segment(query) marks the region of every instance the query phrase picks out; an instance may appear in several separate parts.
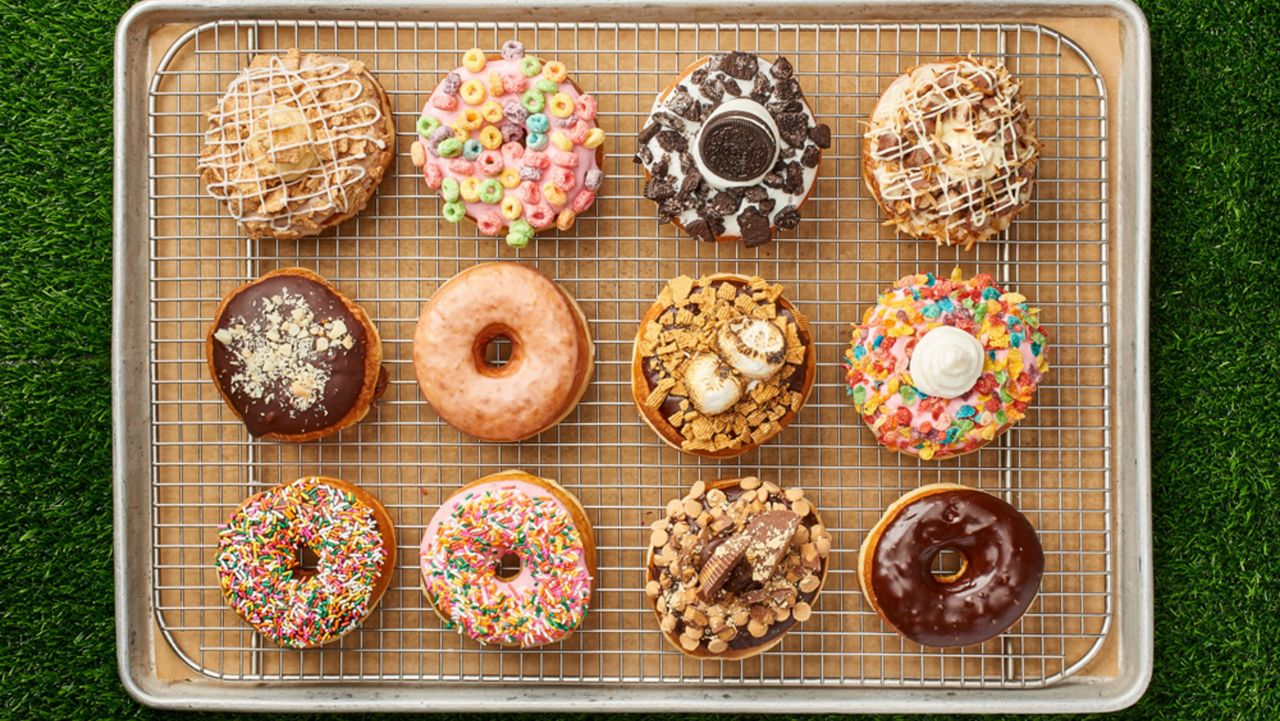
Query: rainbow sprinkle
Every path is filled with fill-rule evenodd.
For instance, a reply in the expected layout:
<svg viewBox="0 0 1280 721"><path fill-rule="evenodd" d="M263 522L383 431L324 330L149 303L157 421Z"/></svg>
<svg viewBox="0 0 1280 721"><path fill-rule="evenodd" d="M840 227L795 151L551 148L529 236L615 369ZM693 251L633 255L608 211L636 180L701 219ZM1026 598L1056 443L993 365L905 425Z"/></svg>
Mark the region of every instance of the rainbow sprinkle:
<svg viewBox="0 0 1280 721"><path fill-rule="evenodd" d="M592 577L584 561L583 541L567 510L552 496L531 497L518 489L490 488L477 492L468 492L439 526L436 536L423 546L421 558L424 586L433 603L467 635L483 644L494 643L528 648L554 642L568 635L583 622L590 602ZM496 566L508 552L519 556L530 582L526 593L497 577Z"/></svg>
<svg viewBox="0 0 1280 721"><path fill-rule="evenodd" d="M258 494L246 501L219 532L219 549L215 564L223 592L233 609L262 635L290 648L306 648L322 644L348 632L362 620L370 607L371 593L380 576L386 556L381 535L371 509L348 492L325 483L323 478L307 477ZM306 545L320 558L314 574L297 574L299 547Z"/></svg>
<svg viewBox="0 0 1280 721"><path fill-rule="evenodd" d="M926 459L951 457L977 449L1026 415L1027 407L1048 368L1045 351L1047 341L1036 310L1028 307L1024 295L1001 290L989 275L981 274L965 282L956 268L949 280L941 280L930 274L907 275L878 299L878 306L867 311L861 324L855 326L845 366L849 395L883 446ZM981 377L967 394L951 399L928 396L914 386L908 369L912 348L925 332L942 325L951 325L974 334L987 352Z"/></svg>

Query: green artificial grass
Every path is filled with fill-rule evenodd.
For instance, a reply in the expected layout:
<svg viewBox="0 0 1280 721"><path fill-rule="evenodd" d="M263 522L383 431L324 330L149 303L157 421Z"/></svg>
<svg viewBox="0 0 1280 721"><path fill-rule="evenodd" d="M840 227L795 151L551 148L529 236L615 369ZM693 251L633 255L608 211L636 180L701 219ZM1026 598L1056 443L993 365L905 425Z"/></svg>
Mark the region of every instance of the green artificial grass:
<svg viewBox="0 0 1280 721"><path fill-rule="evenodd" d="M1156 637L1155 674L1146 697L1121 718L1264 719L1280 716L1280 495L1277 490L1280 455L1280 295L1273 289L1280 271L1280 4L1263 0L1152 0L1142 3L1151 23L1155 88L1151 340ZM116 676L112 607L109 354L111 258L111 77L113 31L128 3L112 0L0 0L0 56L7 71L0 87L0 545L0 717L69 719L154 718L172 716L141 708L126 696Z"/></svg>

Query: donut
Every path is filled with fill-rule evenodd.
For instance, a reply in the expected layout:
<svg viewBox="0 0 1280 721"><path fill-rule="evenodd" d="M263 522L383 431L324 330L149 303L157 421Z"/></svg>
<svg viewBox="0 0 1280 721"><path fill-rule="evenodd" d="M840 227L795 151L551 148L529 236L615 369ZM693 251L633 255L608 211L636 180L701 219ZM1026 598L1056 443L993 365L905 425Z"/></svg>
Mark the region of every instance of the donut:
<svg viewBox="0 0 1280 721"><path fill-rule="evenodd" d="M441 286L424 306L417 323L413 348L413 363L421 391L441 418L463 433L485 441L514 442L535 436L559 423L575 408L587 389L593 370L594 350L586 318L575 300L562 288L536 270L512 262L490 262L468 268ZM495 339L507 339L511 345L506 365L491 365L485 358L486 346Z"/></svg>
<svg viewBox="0 0 1280 721"><path fill-rule="evenodd" d="M755 656L778 644L793 626L810 618L828 572L831 537L813 504L799 488L784 489L753 476L695 483L687 494L668 503L664 517L653 523L646 561L646 596L654 604L654 612L665 639L682 654L699 659L739 660Z"/></svg>
<svg viewBox="0 0 1280 721"><path fill-rule="evenodd" d="M510 470L486 476L464 486L450 496L429 521L420 549L422 591L441 620L484 645L531 648L564 640L583 624L589 607L596 568L593 530L577 497L552 480L536 477L522 471Z"/></svg>
<svg viewBox="0 0 1280 721"><path fill-rule="evenodd" d="M896 229L917 238L934 240L940 245L960 245L967 249L1004 231L1018 212L1029 203L1041 148L1018 83L1003 65L991 60L953 58L913 67L890 84L871 113L863 149L863 180Z"/></svg>
<svg viewBox="0 0 1280 721"><path fill-rule="evenodd" d="M232 609L266 639L293 649L311 648L334 641L357 627L373 610L391 583L395 561L395 530L384 507L369 493L341 480L316 476L302 478L253 495L244 501L220 530L215 566L221 590ZM303 564L303 548L316 559L312 569Z"/></svg>
<svg viewBox="0 0 1280 721"><path fill-rule="evenodd" d="M314 235L344 222L366 206L394 158L394 121L388 95L361 62L329 55L305 54L293 48L283 55L259 54L230 85L226 93L210 112L197 167L210 195L222 201L250 238L291 239Z"/></svg>
<svg viewBox="0 0 1280 721"><path fill-rule="evenodd" d="M478 47L466 52L463 65L446 75L427 99L417 124L418 135L411 146L411 160L423 173L428 187L441 193L445 220L453 224L470 217L484 236L504 235L509 246L524 248L536 233L555 228L569 230L577 217L590 208L603 181L604 132L597 124L598 102L569 79L565 65L526 54L523 44L511 39L503 45L500 56L488 56Z"/></svg>
<svg viewBox="0 0 1280 721"><path fill-rule="evenodd" d="M364 310L315 273L301 268L286 268L270 272L230 292L220 303L206 336L206 363L222 399L253 436L271 440L301 442L331 435L363 419L387 385L380 336Z"/></svg>
<svg viewBox="0 0 1280 721"><path fill-rule="evenodd" d="M745 454L779 434L794 418L809 397L816 374L816 354L807 319L783 295L783 287L756 277L722 273L694 279L682 275L668 282L641 321L633 347L631 383L633 398L645 423L669 446L693 455L723 459Z"/></svg>
<svg viewBox="0 0 1280 721"><path fill-rule="evenodd" d="M958 484L939 483L921 487L895 500L865 538L858 555L858 578L863 594L876 613L898 633L920 645L940 647L963 646L984 642L1008 630L1025 612L1038 592L1044 568L1044 555L1035 530L1021 513L998 497ZM942 576L931 570L935 558L944 551L952 551L961 557L960 569Z"/></svg>
<svg viewBox="0 0 1280 721"><path fill-rule="evenodd" d="M747 248L769 243L777 229L790 230L800 224L800 210L816 182L822 151L831 145L831 128L816 121L789 61L781 57L771 63L752 54L737 51L700 58L659 95L639 136L636 160L646 171L645 197L657 203L660 223L673 223L695 238L706 241L742 240Z"/></svg>
<svg viewBox="0 0 1280 721"><path fill-rule="evenodd" d="M1024 295L1004 291L985 273L963 281L958 267L948 281L927 273L905 276L878 298L878 302L853 329L851 346L846 352L846 382L857 411L884 447L926 460L948 458L978 450L1022 419L1048 369L1045 331Z"/></svg>

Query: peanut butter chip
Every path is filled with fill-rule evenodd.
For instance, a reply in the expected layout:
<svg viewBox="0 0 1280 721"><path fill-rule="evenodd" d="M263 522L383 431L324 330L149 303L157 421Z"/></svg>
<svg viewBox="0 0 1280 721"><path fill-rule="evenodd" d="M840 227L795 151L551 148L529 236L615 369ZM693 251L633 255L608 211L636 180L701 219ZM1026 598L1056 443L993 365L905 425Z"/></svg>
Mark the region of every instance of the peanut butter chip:
<svg viewBox="0 0 1280 721"><path fill-rule="evenodd" d="M792 610L792 614L798 622L803 622L809 619L812 614L812 608L808 603L802 602L798 602Z"/></svg>
<svg viewBox="0 0 1280 721"><path fill-rule="evenodd" d="M657 598L661 591L661 584L656 580L651 580L646 584L645 593L651 598Z"/></svg>
<svg viewBox="0 0 1280 721"><path fill-rule="evenodd" d="M807 517L811 511L811 506L806 500L796 500L791 507L792 511L797 517L802 518Z"/></svg>
<svg viewBox="0 0 1280 721"><path fill-rule="evenodd" d="M707 649L710 653L718 654L723 652L728 649L728 644L723 640L716 638L709 642Z"/></svg>
<svg viewBox="0 0 1280 721"><path fill-rule="evenodd" d="M686 651L694 651L700 646L700 639L692 637L683 634L680 638L680 644Z"/></svg>
<svg viewBox="0 0 1280 721"><path fill-rule="evenodd" d="M747 490L752 490L760 487L761 483L760 479L756 477L746 477L741 480L739 484L742 489Z"/></svg>

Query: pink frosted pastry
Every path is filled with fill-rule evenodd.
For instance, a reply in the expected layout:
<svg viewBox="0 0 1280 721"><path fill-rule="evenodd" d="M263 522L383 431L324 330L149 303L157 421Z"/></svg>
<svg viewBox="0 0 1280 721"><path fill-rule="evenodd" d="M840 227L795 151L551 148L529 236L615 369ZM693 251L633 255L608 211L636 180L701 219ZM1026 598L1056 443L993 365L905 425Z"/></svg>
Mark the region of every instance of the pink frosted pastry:
<svg viewBox="0 0 1280 721"><path fill-rule="evenodd" d="M605 133L597 124L597 102L578 88L562 63L527 55L522 44L514 40L504 43L500 56L487 56L479 47L466 51L462 66L449 73L429 96L417 124L418 136L411 147L412 160L423 172L428 187L439 191L444 201L442 213L451 224L470 217L485 236L505 235L509 245L523 248L536 233L553 228L568 230L593 203L604 176L601 170Z"/></svg>
<svg viewBox="0 0 1280 721"><path fill-rule="evenodd" d="M422 591L441 619L482 644L529 648L562 641L583 624L590 603L595 565L595 548L592 528L578 499L556 482L513 470L489 475L465 485L449 497L429 522L420 549Z"/></svg>

